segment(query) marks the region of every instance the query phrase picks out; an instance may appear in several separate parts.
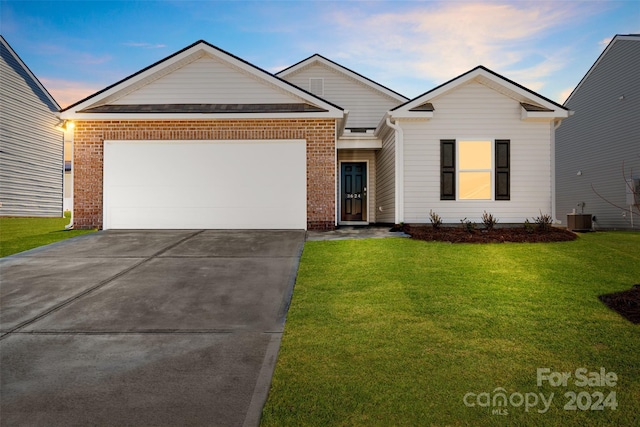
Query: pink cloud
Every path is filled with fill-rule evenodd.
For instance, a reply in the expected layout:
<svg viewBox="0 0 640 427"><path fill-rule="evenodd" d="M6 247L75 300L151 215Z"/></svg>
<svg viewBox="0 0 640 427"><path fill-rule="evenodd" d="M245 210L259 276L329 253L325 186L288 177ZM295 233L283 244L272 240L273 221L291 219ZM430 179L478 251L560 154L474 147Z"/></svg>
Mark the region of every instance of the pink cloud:
<svg viewBox="0 0 640 427"><path fill-rule="evenodd" d="M565 51L555 55L536 45L535 40L552 33L569 21L582 19L594 13L594 7L586 7L569 2L523 2L507 3L483 2L450 2L434 3L428 7L418 4L410 10L403 10L371 15L355 12L350 13L338 12L331 15L337 32L342 36L341 42L344 51L357 53L349 55L355 60L375 67L380 57L384 57L387 65L400 75L409 74L439 81L446 81L480 64L500 72L508 72L511 78L520 77L523 83L538 91L552 73L564 67L568 59ZM376 29L361 38L361 28Z"/></svg>
<svg viewBox="0 0 640 427"><path fill-rule="evenodd" d="M100 88L94 85L84 82L71 81L62 79L58 79L40 78L41 83L46 87L49 92L62 108L64 108L98 91Z"/></svg>

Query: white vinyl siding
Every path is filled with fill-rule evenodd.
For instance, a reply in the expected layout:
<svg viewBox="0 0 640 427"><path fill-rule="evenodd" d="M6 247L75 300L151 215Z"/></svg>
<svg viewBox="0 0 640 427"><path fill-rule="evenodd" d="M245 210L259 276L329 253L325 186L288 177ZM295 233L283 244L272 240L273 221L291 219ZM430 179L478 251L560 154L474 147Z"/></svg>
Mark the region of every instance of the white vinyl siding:
<svg viewBox="0 0 640 427"><path fill-rule="evenodd" d="M494 215L502 223L519 223L541 213L551 214L551 139L552 125L548 122L526 122L521 120L521 104L479 83L469 83L432 100L435 108L434 117L427 121L403 121L404 141L404 221L411 223L427 223L430 209L441 216L445 223L458 223L463 217L478 223L484 210ZM440 143L442 139L469 140L511 139L511 201L476 200L440 200Z"/></svg>
<svg viewBox="0 0 640 427"><path fill-rule="evenodd" d="M298 103L303 101L284 93L279 89L264 82L221 61L210 57L203 57L186 65L111 103L120 105L135 104L231 104Z"/></svg>
<svg viewBox="0 0 640 427"><path fill-rule="evenodd" d="M377 180L376 193L376 221L382 223L395 223L395 131L388 129L382 137L382 149L376 152L376 176Z"/></svg>
<svg viewBox="0 0 640 427"><path fill-rule="evenodd" d="M367 172L367 179L368 183L367 188L367 221L373 223L377 221L376 216L376 195L377 191L376 166L376 152L373 150L338 150L338 162L367 162L368 169ZM340 200L340 196L338 193L338 200ZM338 171L342 170L338 167Z"/></svg>
<svg viewBox="0 0 640 427"><path fill-rule="evenodd" d="M2 128L0 132L0 204L0 216L62 216L63 210L63 133L55 128L58 123L57 114L58 108L24 66L2 41L0 45L2 52L0 63L0 115L2 119Z"/></svg>
<svg viewBox="0 0 640 427"><path fill-rule="evenodd" d="M285 78L289 82L314 93L310 86L310 80L317 79L323 79L324 90L322 98L349 111L349 115L346 126L348 128L376 128L386 111L400 104L398 100L392 98L345 75L320 64L316 64Z"/></svg>

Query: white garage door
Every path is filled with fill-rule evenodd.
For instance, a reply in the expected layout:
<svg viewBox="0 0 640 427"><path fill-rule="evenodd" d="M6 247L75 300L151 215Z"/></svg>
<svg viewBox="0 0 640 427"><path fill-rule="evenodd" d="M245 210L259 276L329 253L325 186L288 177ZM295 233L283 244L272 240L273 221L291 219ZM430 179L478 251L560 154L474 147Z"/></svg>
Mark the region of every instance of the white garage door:
<svg viewBox="0 0 640 427"><path fill-rule="evenodd" d="M104 229L198 229L207 228L230 229L306 229L306 146L304 140L271 140L267 141L104 141Z"/></svg>

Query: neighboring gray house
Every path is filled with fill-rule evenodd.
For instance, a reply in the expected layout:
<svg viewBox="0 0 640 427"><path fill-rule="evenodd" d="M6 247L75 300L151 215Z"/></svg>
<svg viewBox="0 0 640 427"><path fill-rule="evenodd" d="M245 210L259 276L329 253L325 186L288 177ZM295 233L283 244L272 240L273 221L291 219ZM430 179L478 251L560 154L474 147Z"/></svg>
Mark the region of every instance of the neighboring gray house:
<svg viewBox="0 0 640 427"><path fill-rule="evenodd" d="M58 113L60 108L57 103L2 36L0 36L1 59L0 64L0 216L63 216L63 176L64 172L63 153L64 133L56 128L59 122Z"/></svg>
<svg viewBox="0 0 640 427"><path fill-rule="evenodd" d="M640 229L640 217L636 208L633 215L628 211L633 198L629 185L637 186L640 175L640 35L616 35L567 99L564 105L576 113L556 130L556 190L558 219L565 225L567 220L566 214L575 211L580 213L584 202L584 212L595 217L594 227L602 229Z"/></svg>

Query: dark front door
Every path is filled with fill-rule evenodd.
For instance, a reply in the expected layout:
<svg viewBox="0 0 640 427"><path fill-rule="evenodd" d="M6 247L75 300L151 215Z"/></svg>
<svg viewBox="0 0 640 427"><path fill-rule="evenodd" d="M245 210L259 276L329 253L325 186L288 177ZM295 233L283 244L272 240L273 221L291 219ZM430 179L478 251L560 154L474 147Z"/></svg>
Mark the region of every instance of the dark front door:
<svg viewBox="0 0 640 427"><path fill-rule="evenodd" d="M366 209L367 205L366 196L366 163L362 162L356 163L348 162L350 163L342 163L341 170L341 221L366 221Z"/></svg>

